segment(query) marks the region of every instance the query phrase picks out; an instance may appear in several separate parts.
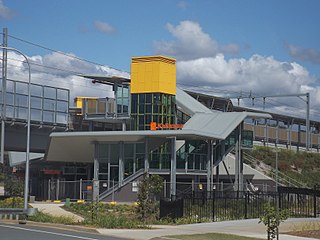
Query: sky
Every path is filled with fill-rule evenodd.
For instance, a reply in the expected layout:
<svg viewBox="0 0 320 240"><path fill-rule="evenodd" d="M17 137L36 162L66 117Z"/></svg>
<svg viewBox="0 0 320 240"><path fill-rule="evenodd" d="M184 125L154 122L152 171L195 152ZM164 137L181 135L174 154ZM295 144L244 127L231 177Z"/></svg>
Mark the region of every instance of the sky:
<svg viewBox="0 0 320 240"><path fill-rule="evenodd" d="M177 59L177 82L180 87L214 95L229 97L242 96L255 96L254 106L251 100L242 100L241 104L251 107L261 106L261 96L310 93L311 99L311 119L320 119L320 31L317 25L320 21L320 1L316 0L196 0L164 0L160 1L140 0L119 0L115 1L99 0L92 1L76 0L27 0L0 0L0 26L8 28L9 33L8 46L16 48L26 54L32 63L32 78L34 82L69 88L73 97L77 95L104 97L106 93L102 87L94 85L89 81L77 76L77 74L114 75L129 77L131 57L149 55L164 55ZM270 111L293 115L305 116L305 102L296 97L267 99L266 107ZM10 51L9 56L8 75L14 79L26 79L22 56Z"/></svg>

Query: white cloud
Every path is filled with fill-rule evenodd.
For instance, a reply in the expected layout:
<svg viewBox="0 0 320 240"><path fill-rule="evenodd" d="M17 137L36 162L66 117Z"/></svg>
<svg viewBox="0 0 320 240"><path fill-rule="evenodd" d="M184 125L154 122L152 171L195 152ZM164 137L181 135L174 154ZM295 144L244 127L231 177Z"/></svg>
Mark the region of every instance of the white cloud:
<svg viewBox="0 0 320 240"><path fill-rule="evenodd" d="M287 93L294 93L301 92L302 87L312 82L313 80L306 69L296 63L281 62L276 60L272 57L264 57L256 54L247 60L243 58L237 58L226 60L222 54L218 54L216 57L210 58L200 58L195 60L185 61L181 61L177 63L177 70L178 82L187 84L196 83L198 85L229 88L232 91L240 90L247 91L252 91L258 94L264 94L269 93L278 94L286 92Z"/></svg>
<svg viewBox="0 0 320 240"><path fill-rule="evenodd" d="M94 28L98 31L102 33L109 34L114 32L115 31L114 27L109 24L110 23L99 21L95 21L94 24Z"/></svg>
<svg viewBox="0 0 320 240"><path fill-rule="evenodd" d="M213 57L220 53L236 53L239 51L239 47L235 44L230 44L226 46L219 46L217 42L206 33L202 29L199 23L191 21L182 21L179 25L175 26L169 23L166 26L167 30L171 33L175 40L170 42L166 41L158 41L154 43L155 45L156 53L171 56L176 58L179 60L191 60L199 58L209 57Z"/></svg>
<svg viewBox="0 0 320 240"><path fill-rule="evenodd" d="M295 62L280 61L271 56L263 56L256 54L247 59L243 58L226 58L226 54L234 54L238 53L240 49L238 45L233 43L225 45L218 44L216 40L202 29L199 23L188 21L184 21L176 26L167 23L167 29L175 40L170 42L164 41L155 43L155 49L156 53L175 57L177 58L177 82L183 87L188 89L220 96L239 96L241 92L245 95L259 96L303 93L310 92L311 98L311 104L316 110L320 105L320 87L315 87L316 81L315 77L311 76L307 69ZM282 98L281 100L277 99L267 106L272 111L291 115L295 113L301 115L305 108L305 103L297 98ZM306 51L309 53L302 56L312 56L315 60L318 55L311 51ZM295 107L298 107L303 110L291 111ZM251 101L243 101L248 107ZM256 106L259 103L257 98ZM293 108L288 106L293 104ZM260 107L262 102L260 98Z"/></svg>
<svg viewBox="0 0 320 240"><path fill-rule="evenodd" d="M177 7L182 10L183 10L187 9L188 5L189 4L185 1L180 1L177 3Z"/></svg>
<svg viewBox="0 0 320 240"><path fill-rule="evenodd" d="M316 49L310 48L305 48L298 46L290 44L286 44L285 46L289 54L295 59L303 61L307 61L316 64L320 64L320 51Z"/></svg>
<svg viewBox="0 0 320 240"><path fill-rule="evenodd" d="M224 96L228 95L234 97L239 96L242 91L244 96L249 96L249 92L252 92L253 96L280 95L287 94L293 94L310 92L311 96L311 102L314 107L320 106L320 87L313 87L316 79L310 75L308 71L302 66L294 62L281 62L271 57L266 57L258 55L254 55L248 59L241 58L225 59L224 54L219 54L215 57L207 58L200 58L195 60L181 61L177 61L177 77L178 83L186 88L191 88L197 91L204 92L211 92L211 94ZM305 103L297 98L287 98L279 104L279 99L272 103L271 111L286 113L282 110L287 109L287 114L292 115L295 113L299 114L299 111L294 112L289 110L288 105L292 105L298 107L305 107ZM260 97L260 107L262 102Z"/></svg>
<svg viewBox="0 0 320 240"><path fill-rule="evenodd" d="M116 70L107 66L99 66L57 53L52 53L42 56L38 55L28 57L31 64L31 81L38 84L62 88L66 88L70 90L70 94L71 106L74 97L79 96L108 97L112 96L111 91L111 87L99 84L93 84L89 79L85 79L82 77L76 75L79 74L89 75L108 76L113 76L130 77L128 73ZM28 82L28 69L22 56L13 52L8 52L8 79ZM51 68L43 67L45 66L49 66ZM68 71L62 71L58 69L66 70ZM75 57L75 55L69 54Z"/></svg>
<svg viewBox="0 0 320 240"><path fill-rule="evenodd" d="M7 20L12 18L14 16L14 12L12 10L5 6L2 0L0 0L0 18L7 19Z"/></svg>

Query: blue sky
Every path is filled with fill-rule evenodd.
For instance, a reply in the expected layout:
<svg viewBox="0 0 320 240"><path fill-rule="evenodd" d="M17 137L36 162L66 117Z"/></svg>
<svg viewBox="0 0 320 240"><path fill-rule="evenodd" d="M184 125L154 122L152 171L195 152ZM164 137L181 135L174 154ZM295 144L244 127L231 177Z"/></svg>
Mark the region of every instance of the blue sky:
<svg viewBox="0 0 320 240"><path fill-rule="evenodd" d="M177 75L178 83L187 87L199 86L202 90L216 92L221 89L235 92L253 92L257 95L310 92L312 97L312 107L316 110L320 105L320 33L317 25L320 21L320 0L271 0L267 1L249 0L206 0L190 1L172 0L152 1L148 0L124 1L115 1L97 0L93 1L73 0L64 1L34 0L23 1L19 0L0 0L0 26L9 28L9 35L83 58L104 65L129 72L131 56L161 54L177 58ZM37 47L9 38L9 45L20 49L38 63L85 73L95 72L92 67L81 65L74 61L65 61L56 55ZM295 112L287 105L277 104L273 110ZM82 85L73 77L71 81L76 87ZM105 73L106 69L98 69L97 74Z"/></svg>

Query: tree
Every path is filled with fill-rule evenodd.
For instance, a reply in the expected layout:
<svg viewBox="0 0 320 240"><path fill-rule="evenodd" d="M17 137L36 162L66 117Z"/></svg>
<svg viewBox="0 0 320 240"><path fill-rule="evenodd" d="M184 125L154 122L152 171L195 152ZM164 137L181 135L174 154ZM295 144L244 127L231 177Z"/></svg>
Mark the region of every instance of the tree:
<svg viewBox="0 0 320 240"><path fill-rule="evenodd" d="M267 239L270 240L277 238L278 240L278 234L280 223L287 219L289 214L287 209L284 209L280 211L276 211L274 207L273 208L270 204L266 204L264 210L264 212L262 216L260 216L260 220L259 223L263 222L264 224L267 228Z"/></svg>
<svg viewBox="0 0 320 240"><path fill-rule="evenodd" d="M157 198L159 194L162 191L163 187L163 182L162 178L158 175L152 175L144 174L142 181L139 182L138 187L138 201L137 212L140 219L141 220L145 222L152 219L156 218L158 214L159 209L158 208L157 202Z"/></svg>

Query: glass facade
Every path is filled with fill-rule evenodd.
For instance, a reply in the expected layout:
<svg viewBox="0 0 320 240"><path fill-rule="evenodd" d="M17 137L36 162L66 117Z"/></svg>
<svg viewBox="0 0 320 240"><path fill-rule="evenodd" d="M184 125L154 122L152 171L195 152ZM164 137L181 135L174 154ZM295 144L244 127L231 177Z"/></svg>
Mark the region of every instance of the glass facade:
<svg viewBox="0 0 320 240"><path fill-rule="evenodd" d="M117 116L127 116L129 113L129 89L127 85L117 85L116 88L117 88L116 95L117 112Z"/></svg>
<svg viewBox="0 0 320 240"><path fill-rule="evenodd" d="M120 152L121 148L119 143L110 143L106 144L99 144L98 152L99 168L99 180L103 180L108 183L108 186L112 186L111 182L117 183L119 180L119 160L120 156L123 156L123 170L124 168L123 177L124 179L139 170L144 168L144 164L145 148L144 143L124 143L123 148L123 153Z"/></svg>
<svg viewBox="0 0 320 240"><path fill-rule="evenodd" d="M186 169L189 171L202 170L206 170L207 154L207 143L206 141L198 140L189 140L191 141L186 141L184 145L177 151L177 169Z"/></svg>
<svg viewBox="0 0 320 240"><path fill-rule="evenodd" d="M162 93L142 93L140 94L131 94L131 117L133 118L132 125L132 130L150 130L150 123L153 122L165 124L165 123L172 124L176 123L176 112L175 97L176 96Z"/></svg>

